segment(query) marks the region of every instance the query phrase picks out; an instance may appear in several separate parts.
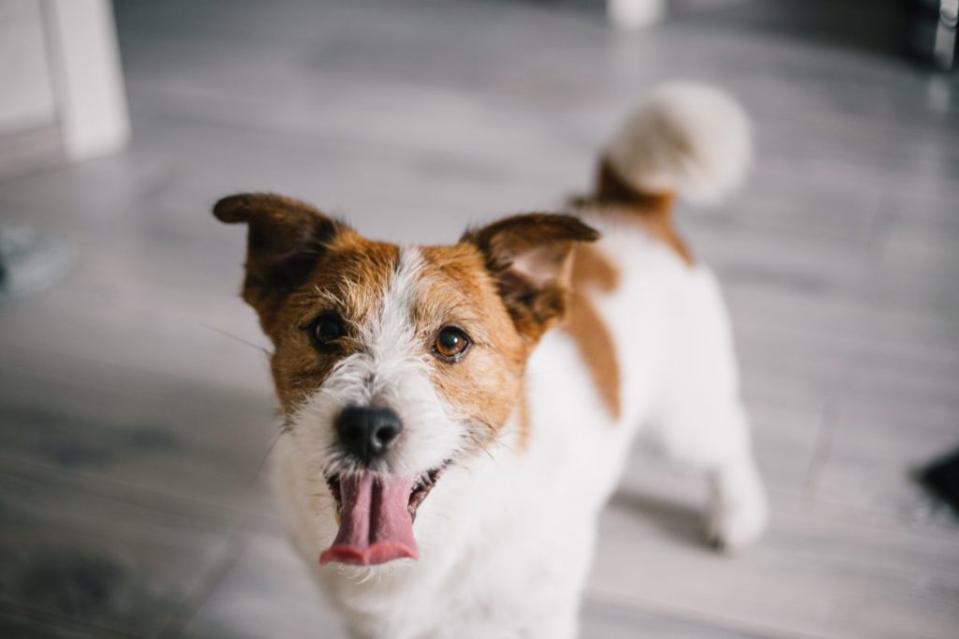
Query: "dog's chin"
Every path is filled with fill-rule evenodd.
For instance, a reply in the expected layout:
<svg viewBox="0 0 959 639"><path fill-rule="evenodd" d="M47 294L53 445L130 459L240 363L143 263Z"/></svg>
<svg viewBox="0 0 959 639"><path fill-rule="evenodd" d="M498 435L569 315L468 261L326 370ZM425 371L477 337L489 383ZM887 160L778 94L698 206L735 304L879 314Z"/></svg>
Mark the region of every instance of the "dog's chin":
<svg viewBox="0 0 959 639"><path fill-rule="evenodd" d="M338 529L332 545L320 554L319 563L323 565L332 563L366 567L417 559L420 551L412 528L419 509L430 494L450 462L446 461L413 477L362 470L354 470L330 473L325 478L335 506L335 516Z"/></svg>

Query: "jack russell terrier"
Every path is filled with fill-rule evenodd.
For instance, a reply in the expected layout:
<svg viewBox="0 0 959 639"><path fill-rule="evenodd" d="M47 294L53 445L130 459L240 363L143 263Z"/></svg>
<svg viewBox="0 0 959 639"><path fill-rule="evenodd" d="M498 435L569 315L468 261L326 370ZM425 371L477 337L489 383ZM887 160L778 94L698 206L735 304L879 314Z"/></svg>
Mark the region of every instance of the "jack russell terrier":
<svg viewBox="0 0 959 639"><path fill-rule="evenodd" d="M704 522L707 538L719 548L738 548L758 538L767 521L767 506L751 448L727 314L714 273L694 257L670 222L676 197L695 203L712 203L740 184L751 160L750 122L737 102L715 88L675 83L652 92L602 152L593 194L571 201L566 214L524 213L467 231L454 245L402 246L366 239L349 226L302 202L272 194L239 194L219 200L213 211L219 221L249 225L242 298L252 306L274 347L270 365L283 418L275 453L275 493L292 538L354 637L400 639L427 637L476 638L535 637L562 639L576 635L579 602L596 539L598 513L617 485L632 439L640 429L671 457L704 469L711 489Z"/></svg>

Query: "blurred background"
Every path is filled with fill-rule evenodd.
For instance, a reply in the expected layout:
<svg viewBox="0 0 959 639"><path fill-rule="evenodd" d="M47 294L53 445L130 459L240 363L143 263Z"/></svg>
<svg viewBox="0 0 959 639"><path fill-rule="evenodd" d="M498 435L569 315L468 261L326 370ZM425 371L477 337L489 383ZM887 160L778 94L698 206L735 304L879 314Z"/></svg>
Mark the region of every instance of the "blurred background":
<svg viewBox="0 0 959 639"><path fill-rule="evenodd" d="M0 635L7 637L339 637L341 627L312 587L306 566L294 557L273 512L265 482L275 414L263 337L239 296L244 230L217 224L208 211L217 197L238 191L273 190L297 196L346 217L369 236L404 242L450 242L469 224L520 210L552 208L589 185L597 150L641 94L661 80L683 78L714 82L739 96L755 120L759 158L747 189L715 211L681 211L680 223L694 250L719 273L731 308L760 463L772 497L773 527L760 545L734 558L713 554L699 541L701 478L635 453L621 487L602 517L600 542L582 613L583 638L949 638L959 636L959 528L953 515L923 494L912 474L959 443L959 83L953 74L955 1L693 0L648 3L532 0L357 0L346 2L232 0L0 0L0 567Z"/></svg>

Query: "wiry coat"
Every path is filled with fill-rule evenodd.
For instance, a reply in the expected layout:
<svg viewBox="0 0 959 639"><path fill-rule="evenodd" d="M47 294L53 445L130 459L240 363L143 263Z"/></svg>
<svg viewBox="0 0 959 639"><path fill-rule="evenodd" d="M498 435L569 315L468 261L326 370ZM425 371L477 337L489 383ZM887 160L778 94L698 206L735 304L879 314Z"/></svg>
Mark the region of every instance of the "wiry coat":
<svg viewBox="0 0 959 639"><path fill-rule="evenodd" d="M670 455L706 470L711 487L706 526L717 546L736 547L754 540L766 522L765 502L751 452L727 316L715 278L682 242L669 221L674 195L711 201L738 184L749 160L749 125L736 103L714 90L691 85L662 89L638 111L603 154L596 192L571 205L570 215L525 215L469 232L457 244L445 247L399 247L369 241L300 202L274 196L234 196L217 205L218 218L251 224L245 293L274 344L273 373L286 420L275 454L277 498L299 552L312 565L337 534L337 501L328 489L331 475L356 470L337 446L334 418L346 405L389 405L406 424L399 442L375 472L415 477L436 469L438 478L424 502L411 505L419 557L372 566L317 565L319 581L355 636L400 639L420 637L572 637L576 632L579 600L594 547L598 512L614 489L632 439L640 428ZM334 353L318 353L302 330L312 317L331 308L347 319L350 331ZM470 351L455 363L432 358L429 345L440 328L451 325L470 336Z"/></svg>

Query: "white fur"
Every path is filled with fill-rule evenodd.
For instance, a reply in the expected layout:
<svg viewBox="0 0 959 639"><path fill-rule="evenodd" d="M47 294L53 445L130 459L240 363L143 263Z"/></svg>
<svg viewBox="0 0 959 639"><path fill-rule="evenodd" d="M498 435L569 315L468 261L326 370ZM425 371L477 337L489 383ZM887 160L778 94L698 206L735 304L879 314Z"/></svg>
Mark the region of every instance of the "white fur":
<svg viewBox="0 0 959 639"><path fill-rule="evenodd" d="M329 427L335 417L345 406L378 404L391 407L409 427L401 434L403 446L396 446L383 469L395 474L415 476L441 464L464 443L465 431L456 421L453 411L441 402L431 382L411 320L412 303L416 297L422 260L416 248L406 248L401 251L399 265L382 297L378 311L357 329L363 349L339 361L320 389L301 406L291 421L291 436L297 438L303 450L311 451L310 468L328 475L335 470L350 470L350 462L342 459L336 445L335 430Z"/></svg>
<svg viewBox="0 0 959 639"><path fill-rule="evenodd" d="M276 450L276 494L296 544L355 637L401 639L427 637L568 639L576 635L579 600L593 552L598 512L615 488L632 439L640 430L670 456L705 470L711 495L704 529L719 546L738 547L756 539L766 523L766 503L752 456L747 420L739 396L737 370L726 312L714 275L703 265L690 266L638 225L622 225L600 211L577 211L604 234L598 246L616 263L622 278L615 291L589 293L613 337L621 370L621 418L611 418L570 336L556 329L545 336L529 360L526 383L532 429L525 451L517 445L515 417L499 442L484 453L457 458L421 506L414 527L421 555L418 561L399 560L372 569L316 564L318 556L336 534L332 502L319 472L337 461L332 451L332 415L346 402L365 400L385 392L404 417L404 439L390 468L421 471L460 451L463 428L452 409L441 404L417 358L408 309L417 292L418 254L408 248L383 300L381 314L363 330L370 353L346 359L296 417L291 431L281 437ZM680 158L682 153L664 148L665 138L652 129L653 158ZM691 170L683 174L684 185L699 174ZM719 161L712 150L706 164Z"/></svg>
<svg viewBox="0 0 959 639"><path fill-rule="evenodd" d="M748 118L743 109L731 96L716 88L694 83L670 83L657 88L632 114L606 147L606 156L616 171L636 189L645 192L672 192L695 204L715 204L742 183L751 162L751 129Z"/></svg>

